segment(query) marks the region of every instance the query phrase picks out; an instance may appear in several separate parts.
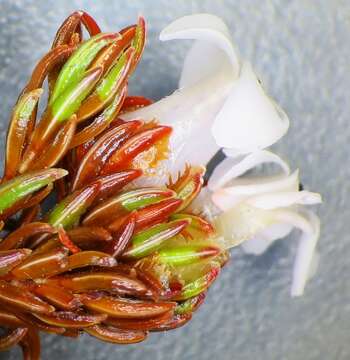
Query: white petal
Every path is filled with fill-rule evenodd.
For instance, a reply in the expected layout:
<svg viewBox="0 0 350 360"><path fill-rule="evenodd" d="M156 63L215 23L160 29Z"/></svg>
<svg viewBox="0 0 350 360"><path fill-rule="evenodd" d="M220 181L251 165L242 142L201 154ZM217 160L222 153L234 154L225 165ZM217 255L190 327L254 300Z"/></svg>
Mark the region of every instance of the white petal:
<svg viewBox="0 0 350 360"><path fill-rule="evenodd" d="M221 68L225 67L232 79L237 78L240 70L240 61L233 43L228 29L225 23L219 17L209 14L198 14L194 15L186 16L176 20L165 28L160 35L160 40L164 41L178 39L193 39L198 40L190 50L185 60L180 82L180 87L193 85L203 78L210 76Z"/></svg>
<svg viewBox="0 0 350 360"><path fill-rule="evenodd" d="M212 128L213 135L218 145L227 148L243 153L247 153L268 147L280 139L287 132L289 125L289 120L286 114L276 105L272 99L267 96L258 79L252 69L250 64L244 63L238 80L234 83L229 96L216 118Z"/></svg>
<svg viewBox="0 0 350 360"><path fill-rule="evenodd" d="M241 246L245 253L254 255L258 256L262 254L277 240L283 239L284 237L288 236L293 229L293 226L288 224L275 224L262 231L250 240L243 242ZM319 264L320 254L315 250L310 266L308 276L308 280L312 279L316 275Z"/></svg>
<svg viewBox="0 0 350 360"><path fill-rule="evenodd" d="M242 243L242 247L245 253L250 254L256 255L260 255L266 251L272 244L274 242L279 239L286 237L290 233L293 228L293 226L287 224L283 224L277 223L279 224L273 224L265 229L261 231L252 238Z"/></svg>
<svg viewBox="0 0 350 360"><path fill-rule="evenodd" d="M292 211L280 211L278 215L279 221L290 224L301 230L302 232L299 242L293 272L293 278L291 290L291 296L299 296L303 295L304 289L307 281L310 276L310 271L312 271L313 261L313 257L320 233L320 220L313 212L305 210L303 215Z"/></svg>
<svg viewBox="0 0 350 360"><path fill-rule="evenodd" d="M209 180L208 185L209 189L213 191L225 185L231 180L240 176L257 166L266 163L275 163L279 165L282 169L285 175L290 175L290 170L289 165L282 159L277 155L269 151L263 150L261 151L257 151L242 158L242 156L234 158L227 158L222 161L215 169Z"/></svg>
<svg viewBox="0 0 350 360"><path fill-rule="evenodd" d="M259 233L270 226L276 223L272 211L263 210L249 206L243 203L222 213L214 219L215 226L219 234L223 236L224 241L223 246L228 249L253 238Z"/></svg>
<svg viewBox="0 0 350 360"><path fill-rule="evenodd" d="M311 280L316 274L317 273L320 261L320 255L318 251L316 250L315 249L313 256L310 266L308 277L308 280Z"/></svg>
<svg viewBox="0 0 350 360"><path fill-rule="evenodd" d="M200 14L179 19L167 27L161 35L161 39L166 40L178 38L190 38L199 40L202 44L195 45L186 62L191 62L191 56L199 56L206 59L204 68L194 65L192 70L186 65L187 73L193 73L193 78L188 80L187 85L192 84L149 106L120 116L125 120L140 119L147 121L156 120L165 125L173 126L173 133L170 139L170 155L168 160L164 161L155 169L150 169L142 179L142 185L164 185L169 175L173 176L179 171L183 169L186 163L198 165L206 165L219 148L220 143L216 142L211 131L214 121L218 124L217 128L227 127L223 131L230 134L233 129L245 127L244 123L246 119L238 119L234 116L226 116L225 125L221 120L232 110L227 103L235 78L240 71L239 59L233 46L226 26L219 18L205 14ZM255 92L248 91L248 96L253 95L253 100L259 104L259 111L262 109L263 119L272 112L265 109L273 108L275 114L277 111L275 105L269 100L260 87L255 84ZM270 138L272 125L276 125L272 117L264 126L263 132ZM218 66L219 58L229 60L231 64L229 74L227 66ZM247 75L243 81L239 81L244 92ZM254 134L261 133L261 126L253 130ZM247 121L247 126L254 126L254 122ZM257 99L264 98L262 107ZM241 146L237 141L237 149L242 152ZM237 92L238 87L234 86L233 94ZM264 96L254 96L260 91ZM239 100L239 96L233 95L233 99ZM203 51L207 51L208 56L203 56ZM279 129L277 125L274 130L278 133ZM205 41L209 42L210 46L204 45ZM217 55L213 55L215 51L216 46ZM232 93L228 102L231 102ZM237 112L242 110L239 106ZM249 137L246 144L249 145ZM274 141L268 141L268 145ZM264 104L269 101L269 105ZM228 146L233 150L233 146ZM257 82L256 78L252 79ZM245 114L249 117L249 113ZM216 120L219 115L218 122Z"/></svg>
<svg viewBox="0 0 350 360"><path fill-rule="evenodd" d="M243 249L250 254L260 254L266 250L272 243L280 237L286 236L290 231L293 226L302 231L299 241L293 272L293 277L291 291L291 296L298 296L302 295L307 281L312 275L315 265L313 261L313 257L320 232L320 222L317 216L313 213L309 211L303 210L302 213L289 209L267 210L258 209L244 203L228 211L223 213L218 216L215 221L216 228L223 237L223 246L228 249L238 245L244 243Z"/></svg>
<svg viewBox="0 0 350 360"><path fill-rule="evenodd" d="M312 231L305 231L300 238L293 273L293 281L291 291L291 296L300 296L303 294L306 283L309 278L314 275L313 272L316 272L315 265L313 261L314 252L320 235L320 221L318 217L312 212L308 212L308 219L312 227Z"/></svg>
<svg viewBox="0 0 350 360"><path fill-rule="evenodd" d="M263 209L274 209L283 207L287 207L298 204L299 205L312 205L321 203L322 199L320 194L306 191L297 191L293 192L279 192L271 193L260 195L247 199L247 203L252 206Z"/></svg>
<svg viewBox="0 0 350 360"><path fill-rule="evenodd" d="M234 70L231 63L228 58L227 54L222 50L212 43L203 40L199 40L194 42L194 43L186 55L183 66L179 82L179 88L191 86L206 78L210 77L221 71L224 71L227 77L232 79L233 82L238 76L238 70ZM203 59L207 59L204 62Z"/></svg>
<svg viewBox="0 0 350 360"><path fill-rule="evenodd" d="M215 191L212 196L212 202L223 211L228 210L240 203L248 199L259 195L279 192L297 192L299 185L299 174L298 170L288 176L280 176L257 178L259 177L251 178L240 178L233 180L231 186Z"/></svg>
<svg viewBox="0 0 350 360"><path fill-rule="evenodd" d="M206 165L209 161L219 149L211 133L210 128L213 121L216 115L221 108L231 86L224 74L219 75L202 81L193 86L182 89L177 91L171 95L151 105L129 113L124 114L120 117L126 120L141 119L147 122L156 119L162 124L171 126L173 129L169 144L170 150L170 156L168 160L163 162L157 169L158 174L153 174L152 179L154 185L164 185L169 174L174 176L178 171L182 171L187 163L195 165Z"/></svg>

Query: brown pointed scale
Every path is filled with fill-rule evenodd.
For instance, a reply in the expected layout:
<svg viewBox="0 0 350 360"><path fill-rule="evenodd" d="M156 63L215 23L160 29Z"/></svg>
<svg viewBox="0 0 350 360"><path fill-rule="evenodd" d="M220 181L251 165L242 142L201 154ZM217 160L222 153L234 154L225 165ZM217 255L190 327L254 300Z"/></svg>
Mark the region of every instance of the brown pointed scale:
<svg viewBox="0 0 350 360"><path fill-rule="evenodd" d="M69 15L61 25L56 34L52 46L52 50L62 47L66 45L77 45L83 40L82 37L81 21L82 13L81 11L76 11ZM52 67L48 73L49 93L51 94L55 85L55 83L58 77L62 64L57 64Z"/></svg>
<svg viewBox="0 0 350 360"><path fill-rule="evenodd" d="M11 271L14 267L20 264L26 258L31 254L31 250L22 248L23 249L17 249L2 251L0 251L0 276L4 275Z"/></svg>
<svg viewBox="0 0 350 360"><path fill-rule="evenodd" d="M91 66L92 67L98 66L102 66L105 74L115 62L119 55L128 47L129 47L135 35L136 29L136 25L128 27L120 32L121 37L117 39L111 44L106 48L101 51L95 59Z"/></svg>
<svg viewBox="0 0 350 360"><path fill-rule="evenodd" d="M87 12L83 11L80 10L79 12L81 15L81 20L84 25L91 36L93 36L101 32L101 30L99 26L96 22L93 17L88 14Z"/></svg>
<svg viewBox="0 0 350 360"><path fill-rule="evenodd" d="M13 314L5 309L1 309L0 312L0 325L9 328L25 327L25 323Z"/></svg>
<svg viewBox="0 0 350 360"><path fill-rule="evenodd" d="M86 295L82 295L80 298L85 307L92 311L95 311L99 313L106 314L111 317L134 319L138 319L151 318L168 312L175 308L175 303L169 302L162 302L140 301L123 298L119 298L103 295L97 297Z"/></svg>
<svg viewBox="0 0 350 360"><path fill-rule="evenodd" d="M16 345L24 338L27 333L28 329L26 328L16 328L18 329L13 329L9 331L9 333L5 335L0 337L0 351L5 351Z"/></svg>
<svg viewBox="0 0 350 360"><path fill-rule="evenodd" d="M81 248L85 250L101 248L102 247L113 239L111 233L103 227L91 226L79 226L79 227L72 229L67 232L72 241L76 244Z"/></svg>
<svg viewBox="0 0 350 360"><path fill-rule="evenodd" d="M37 161L31 165L28 169L29 170L43 169L52 167L58 163L64 156L68 150L76 129L77 119L75 113L62 127L58 132L50 146L42 155L38 157Z"/></svg>
<svg viewBox="0 0 350 360"><path fill-rule="evenodd" d="M115 266L117 263L115 259L108 254L104 252L98 251L81 251L77 253L72 255L68 259L67 270L69 271L75 269L91 266L106 267L106 268Z"/></svg>
<svg viewBox="0 0 350 360"><path fill-rule="evenodd" d="M111 224L113 220L128 214L135 210L139 210L149 205L157 203L165 199L174 198L176 194L171 190L164 188L140 188L135 190L131 190L111 198L103 202L90 210L83 221L83 225L94 225L105 226ZM120 225L116 225L117 229Z"/></svg>
<svg viewBox="0 0 350 360"><path fill-rule="evenodd" d="M93 271L89 272L84 272L71 275L67 275L59 276L46 280L45 283L63 287L70 290L75 293L82 293L88 291L105 290L114 292L122 295L139 296L143 296L148 293L148 288L140 281L129 276L111 271Z"/></svg>
<svg viewBox="0 0 350 360"><path fill-rule="evenodd" d="M53 307L40 299L29 292L19 288L4 281L0 281L0 304L8 304L22 311L26 311L34 313L38 313L47 314L54 311L54 307Z"/></svg>
<svg viewBox="0 0 350 360"><path fill-rule="evenodd" d="M191 319L193 314L189 313L191 314L175 315L171 319L164 323L158 325L154 327L151 331L155 332L162 331L167 331L175 329L183 326L188 323Z"/></svg>
<svg viewBox="0 0 350 360"><path fill-rule="evenodd" d="M62 328L44 323L34 316L33 313L19 311L18 308L12 307L6 304L4 307L5 310L11 313L13 313L26 325L24 326L30 329L37 329L44 332L52 334L61 334L65 331Z"/></svg>
<svg viewBox="0 0 350 360"><path fill-rule="evenodd" d="M118 147L131 137L134 132L142 125L142 122L134 120L121 125L109 131L96 142L90 149L83 159L80 165L73 183L73 190L78 189L92 180L98 175L106 162Z"/></svg>
<svg viewBox="0 0 350 360"><path fill-rule="evenodd" d="M35 314L36 317L43 322L55 326L67 328L83 328L95 325L100 323L106 319L108 315L102 314L80 314L75 312L63 311L57 311L59 312L54 312L50 314Z"/></svg>
<svg viewBox="0 0 350 360"><path fill-rule="evenodd" d="M103 341L115 344L131 344L140 342L146 339L147 333L143 331L133 330L125 330L119 329L115 327L106 325L96 325L83 330L86 332L86 333Z"/></svg>
<svg viewBox="0 0 350 360"><path fill-rule="evenodd" d="M167 221L171 214L175 212L182 203L182 199L178 199L166 199L155 204L153 204L141 209L137 212L136 223L136 230L139 231L147 227ZM113 224L108 228L113 229Z"/></svg>
<svg viewBox="0 0 350 360"><path fill-rule="evenodd" d="M40 360L41 349L40 348L40 338L39 333L36 329L32 328L30 328L27 333L23 340L20 343L22 349L23 359L26 360Z"/></svg>
<svg viewBox="0 0 350 360"><path fill-rule="evenodd" d="M119 227L113 231L113 240L107 243L104 248L105 252L112 255L112 256L117 257L121 255L127 247L135 231L137 214L136 212L132 212L127 216Z"/></svg>
<svg viewBox="0 0 350 360"><path fill-rule="evenodd" d="M124 168L129 166L132 161L141 153L149 149L159 141L170 136L172 128L168 126L159 126L154 127L150 129L146 129L141 131L127 141L116 151L113 154L108 160L104 166L102 170L102 175L106 175L114 172L119 171Z"/></svg>
<svg viewBox="0 0 350 360"><path fill-rule="evenodd" d="M52 286L45 284L40 284L34 288L34 293L38 296L44 299L58 308L63 310L70 311L75 310L81 306L81 303L78 298L74 296L71 292L63 288L56 286Z"/></svg>
<svg viewBox="0 0 350 360"><path fill-rule="evenodd" d="M112 101L112 102L108 107L104 109L102 113L95 117L95 118L91 123L75 134L71 142L70 147L72 149L78 146L88 142L92 140L102 133L111 123L115 119L119 112L124 101L127 91L127 86L125 85Z"/></svg>
<svg viewBox="0 0 350 360"><path fill-rule="evenodd" d="M31 222L33 223L26 224L20 227L16 230L8 235L0 244L0 250L8 250L14 248L22 247L25 244L26 240L35 235L44 234L53 234L56 230L49 224L41 222Z"/></svg>
<svg viewBox="0 0 350 360"><path fill-rule="evenodd" d="M136 330L149 331L169 323L170 319L172 319L174 314L173 309L163 314L155 317L143 319L130 319L114 318L110 317L105 320L106 324L114 326L121 329L130 330Z"/></svg>
<svg viewBox="0 0 350 360"><path fill-rule="evenodd" d="M43 89L37 88L20 96L12 113L6 141L6 151L4 177L6 179L10 179L16 176L21 159L26 140L30 134L28 131L31 127L30 123L38 101L43 92Z"/></svg>
<svg viewBox="0 0 350 360"><path fill-rule="evenodd" d="M75 46L73 45L64 44L56 47L50 50L37 64L33 71L30 79L24 90L26 93L35 89L41 87L46 77L54 68L63 64L75 50Z"/></svg>
<svg viewBox="0 0 350 360"><path fill-rule="evenodd" d="M176 182L169 178L169 183L168 187L173 190L177 193L179 198L183 199L183 204L179 207L178 211L185 209L195 198L199 193L203 185L204 179L205 168L201 166L191 166L187 165L184 172L178 176Z"/></svg>
<svg viewBox="0 0 350 360"><path fill-rule="evenodd" d="M82 13L82 11L75 11L70 15L66 18L57 31L52 45L52 49L61 45L66 44L70 41L72 34L75 32L81 21Z"/></svg>
<svg viewBox="0 0 350 360"><path fill-rule="evenodd" d="M127 96L124 101L121 109L121 113L125 113L137 110L138 109L152 104L153 102L152 100L142 96Z"/></svg>
<svg viewBox="0 0 350 360"><path fill-rule="evenodd" d="M66 268L68 260L68 250L62 247L60 247L50 251L37 254L34 254L28 258L18 266L12 270L12 274L18 279L36 279L49 277L61 272Z"/></svg>
<svg viewBox="0 0 350 360"><path fill-rule="evenodd" d="M97 178L100 184L100 190L98 195L94 202L95 203L101 203L105 199L117 194L123 187L140 177L142 175L142 171L138 169L129 169L109 175Z"/></svg>

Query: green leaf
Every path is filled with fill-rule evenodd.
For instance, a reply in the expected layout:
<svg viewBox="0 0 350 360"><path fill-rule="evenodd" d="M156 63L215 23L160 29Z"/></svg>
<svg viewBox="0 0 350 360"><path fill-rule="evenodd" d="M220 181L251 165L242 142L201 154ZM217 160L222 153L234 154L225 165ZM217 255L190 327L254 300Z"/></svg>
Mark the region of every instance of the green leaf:
<svg viewBox="0 0 350 360"><path fill-rule="evenodd" d="M23 199L27 196L43 187L64 176L68 174L67 170L61 169L49 169L34 172L19 176L5 183L1 184L0 189L0 214L9 209L19 201Z"/></svg>

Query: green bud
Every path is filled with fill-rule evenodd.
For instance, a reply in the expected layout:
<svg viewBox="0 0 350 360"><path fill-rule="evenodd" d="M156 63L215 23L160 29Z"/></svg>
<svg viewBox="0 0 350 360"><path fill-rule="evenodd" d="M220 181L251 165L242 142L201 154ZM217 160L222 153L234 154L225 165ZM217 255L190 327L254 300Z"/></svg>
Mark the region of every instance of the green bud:
<svg viewBox="0 0 350 360"><path fill-rule="evenodd" d="M151 254L163 246L166 241L172 238L178 234L189 224L189 220L178 220L167 223L156 225L144 231L140 232L133 236L131 243L131 247L123 254L127 258L141 258Z"/></svg>
<svg viewBox="0 0 350 360"><path fill-rule="evenodd" d="M7 210L13 206L18 202L23 199L27 196L33 193L58 179L65 176L68 172L62 169L48 169L30 173L20 176L16 177L11 180L4 183L0 185L0 214Z"/></svg>
<svg viewBox="0 0 350 360"><path fill-rule="evenodd" d="M70 118L79 108L82 102L89 94L93 89L96 84L99 80L102 73L102 67L97 67L87 72L83 78L78 84L74 84L69 86L64 93L62 93L52 105L51 109L53 121L62 122Z"/></svg>
<svg viewBox="0 0 350 360"><path fill-rule="evenodd" d="M69 229L79 222L81 215L85 213L87 209L95 199L97 194L99 190L99 183L95 183L88 186L81 190L79 190L68 196L59 203L54 208L50 213L48 217L48 223L55 227L61 226L65 229Z"/></svg>
<svg viewBox="0 0 350 360"><path fill-rule="evenodd" d="M72 55L65 64L62 69L55 84L53 92L49 102L51 106L58 98L62 94L69 88L74 88L83 78L87 69L100 51L118 38L119 34L107 33L101 33L94 36L80 46Z"/></svg>
<svg viewBox="0 0 350 360"><path fill-rule="evenodd" d="M159 258L161 262L166 264L175 266L188 265L193 264L205 259L216 256L221 252L220 248L211 245L203 244L205 245L189 244L188 245L163 249L159 251Z"/></svg>

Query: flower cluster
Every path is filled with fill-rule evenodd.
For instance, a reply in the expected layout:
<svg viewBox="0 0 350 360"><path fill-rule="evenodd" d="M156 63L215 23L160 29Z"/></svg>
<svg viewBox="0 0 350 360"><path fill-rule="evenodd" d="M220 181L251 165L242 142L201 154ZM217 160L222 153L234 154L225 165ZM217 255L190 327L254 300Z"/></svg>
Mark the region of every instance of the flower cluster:
<svg viewBox="0 0 350 360"><path fill-rule="evenodd" d="M222 148L227 158L216 167L205 189L206 193L198 207L208 209L207 213L215 222L227 248L241 244L246 252L253 254L261 254L275 240L285 237L295 227L302 231L295 263L291 293L294 296L302 295L307 280L313 267L314 254L320 231L319 221L316 215L302 206L321 203L321 195L301 190L297 171L291 174L288 164L277 155L265 149L279 140L288 130L289 120L284 111L266 94L261 82L254 72L250 63L240 58L231 38L228 28L219 18L208 14L200 14L183 17L170 24L160 35L160 40L189 39L196 40L186 56L179 84L179 89L173 94L147 107L124 115L125 120L139 117L148 120L156 118L173 127L173 134L170 141L171 149L171 156L159 166L157 176L152 172L152 182L162 183L168 171L178 171L186 161L192 164L206 164ZM275 163L283 169L278 176L251 177L243 176L246 172L263 163Z"/></svg>
<svg viewBox="0 0 350 360"><path fill-rule="evenodd" d="M225 24L216 17L204 14L184 17L169 25L161 34L161 40L196 39L186 58L178 91L155 103L143 97L128 95L128 81L140 59L145 45L146 31L144 18L117 33L102 33L96 22L86 12L78 11L69 16L58 30L51 49L38 63L13 110L7 136L5 169L0 188L0 222L3 238L0 242L0 327L6 332L0 339L0 351L19 344L26 359L40 359L40 331L76 338L83 332L104 341L119 344L142 342L150 332L168 330L184 325L203 302L208 289L229 259L229 248L241 244L246 252L261 254L274 240L286 236L294 226L302 231L293 277L292 295L302 295L309 274L319 232L318 217L301 206L321 202L320 195L299 189L298 171L291 173L288 164L275 154L265 149L283 136L290 125L287 116L266 94L250 65L239 58ZM277 163L282 173L271 177L247 177L242 175L255 167L266 162ZM205 166L220 148L228 157L216 167L208 182L204 182ZM38 117L38 103L43 93L43 83L47 78L49 86L46 109ZM90 39L83 40L82 26L87 29Z"/></svg>

